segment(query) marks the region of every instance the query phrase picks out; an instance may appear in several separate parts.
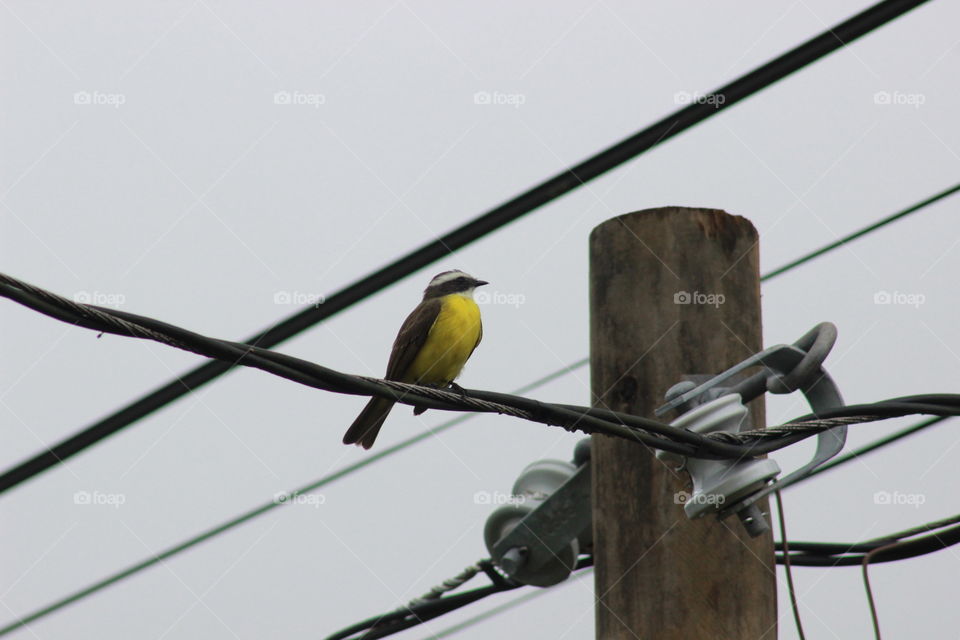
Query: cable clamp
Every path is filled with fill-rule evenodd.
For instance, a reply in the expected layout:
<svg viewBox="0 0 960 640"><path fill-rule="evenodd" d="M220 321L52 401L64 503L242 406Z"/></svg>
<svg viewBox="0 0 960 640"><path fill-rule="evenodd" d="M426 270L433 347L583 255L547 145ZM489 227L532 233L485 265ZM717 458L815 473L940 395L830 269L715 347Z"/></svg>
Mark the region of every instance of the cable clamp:
<svg viewBox="0 0 960 640"><path fill-rule="evenodd" d="M675 408L686 412L671 424L703 433L740 432L748 414L744 404L768 392L781 394L800 390L806 398L814 414L844 406L838 387L822 366L837 338L836 326L826 321L817 325L792 345L776 345L759 352L700 384L687 380L674 385L666 394L667 402L656 410L658 417ZM752 536L756 536L770 528L756 503L761 499L804 478L843 449L848 426L841 425L824 431L817 436L817 446L813 457L808 463L777 481L769 483L779 472L779 467L761 486L751 485L756 479L773 470L771 466L744 467L744 472L735 468L744 462L716 461L696 461L663 451L657 453L659 458L691 472L694 484L692 499L700 487L702 499L719 499L716 485L721 464L729 467L724 473L738 477L728 491L724 488L722 504L683 506L689 517L700 517L713 510L722 518L736 513ZM759 365L763 370L744 378L746 370Z"/></svg>

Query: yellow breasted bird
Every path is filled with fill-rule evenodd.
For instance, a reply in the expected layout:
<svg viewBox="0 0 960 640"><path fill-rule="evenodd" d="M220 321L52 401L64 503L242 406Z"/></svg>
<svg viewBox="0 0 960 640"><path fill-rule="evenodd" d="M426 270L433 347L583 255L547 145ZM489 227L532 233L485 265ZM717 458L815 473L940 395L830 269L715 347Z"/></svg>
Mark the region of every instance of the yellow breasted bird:
<svg viewBox="0 0 960 640"><path fill-rule="evenodd" d="M488 284L456 269L435 275L425 290L422 301L405 320L395 340L388 363L385 379L431 386L446 387L458 377L463 367L483 337L479 308L473 298L474 288ZM357 444L366 449L371 448L384 421L396 402L388 399L373 397L346 432L343 439L344 444ZM418 415L427 409L416 406L413 414Z"/></svg>

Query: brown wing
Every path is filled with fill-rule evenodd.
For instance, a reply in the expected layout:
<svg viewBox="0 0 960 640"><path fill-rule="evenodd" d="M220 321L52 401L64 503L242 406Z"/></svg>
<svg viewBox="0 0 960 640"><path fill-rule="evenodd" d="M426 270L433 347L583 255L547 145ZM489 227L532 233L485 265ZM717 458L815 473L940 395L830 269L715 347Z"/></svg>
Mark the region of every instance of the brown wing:
<svg viewBox="0 0 960 640"><path fill-rule="evenodd" d="M387 368L385 379L403 381L405 374L421 349L441 309L441 302L437 299L430 299L422 302L413 310L403 323L395 340Z"/></svg>

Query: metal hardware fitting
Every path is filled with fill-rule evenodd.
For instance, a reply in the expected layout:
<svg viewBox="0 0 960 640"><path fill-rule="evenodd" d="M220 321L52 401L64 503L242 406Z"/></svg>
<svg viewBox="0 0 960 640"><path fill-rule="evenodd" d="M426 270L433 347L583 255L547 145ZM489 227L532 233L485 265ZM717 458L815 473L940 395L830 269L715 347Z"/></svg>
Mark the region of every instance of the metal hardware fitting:
<svg viewBox="0 0 960 640"><path fill-rule="evenodd" d="M575 568L578 556L592 545L591 471L589 461L589 438L577 444L573 464L556 460L541 460L526 467L513 486L514 501L498 508L489 516L484 529L485 542L493 560L509 577L523 584L548 587L566 579Z"/></svg>
<svg viewBox="0 0 960 640"><path fill-rule="evenodd" d="M667 402L656 410L658 417L673 409L696 410L697 406L728 394L739 394L744 404L766 392L783 394L801 390L814 413L842 407L843 401L836 384L821 366L836 341L837 331L833 324L825 322L819 324L792 345L776 345L753 355L722 373L697 386L689 382L679 383L667 392ZM838 426L818 434L815 454L808 463L784 477L736 501L725 502L717 514L722 518L737 513L752 535L759 535L767 526L763 517L755 503L771 493L786 487L804 478L822 464L837 454L845 445L847 426ZM735 383L733 379L749 368L760 365L764 370Z"/></svg>

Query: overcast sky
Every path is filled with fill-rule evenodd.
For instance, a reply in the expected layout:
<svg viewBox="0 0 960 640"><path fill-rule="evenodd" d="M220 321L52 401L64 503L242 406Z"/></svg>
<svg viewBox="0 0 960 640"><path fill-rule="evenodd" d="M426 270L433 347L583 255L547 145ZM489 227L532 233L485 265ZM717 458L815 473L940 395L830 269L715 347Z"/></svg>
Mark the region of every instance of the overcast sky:
<svg viewBox="0 0 960 640"><path fill-rule="evenodd" d="M862 9L863 1L626 3L621 1L444 3L410 0L357 3L34 3L4 0L1 12L0 222L3 271L65 296L81 296L221 338L242 339L667 114L697 92L707 92ZM461 378L463 386L507 392L588 355L587 235L601 221L628 211L667 205L710 206L748 217L760 231L763 272L954 184L960 174L958 6L942 0L920 8L603 177L429 267L281 346L282 351L347 372L381 376L395 332L432 274L457 267L489 282L482 343ZM316 638L411 599L485 555L481 528L492 506L474 503L477 491L507 493L522 467L541 458L569 459L579 435L503 417L484 415L217 538L17 632L21 638ZM5 622L370 453L339 443L364 400L312 390L252 369L231 373L0 498L0 618ZM956 298L960 199L943 202L763 286L764 343L791 342L823 319L837 323L841 337L827 365L849 403L918 393L956 392L960 361ZM203 361L168 347L75 329L7 301L0 305L2 465L8 467ZM791 539L857 541L956 513L960 436L950 422L784 493ZM960 624L953 598L960 551L948 551L872 569L883 629L891 637L936 637ZM587 575L459 633L458 637L593 637L593 577ZM796 569L799 596L809 638L866 637L870 620L858 569ZM378 449L436 425L450 416L398 409L384 427ZM530 394L544 400L588 404L589 374L584 367ZM486 600L400 636L421 639L520 595L519 591ZM771 423L806 413L801 397L768 400ZM852 447L911 422L902 420L851 428ZM801 465L813 450L810 442L773 456L786 471ZM796 638L779 571L781 638ZM877 490L913 496L912 504L876 504ZM881 291L893 295L894 304L875 304Z"/></svg>

